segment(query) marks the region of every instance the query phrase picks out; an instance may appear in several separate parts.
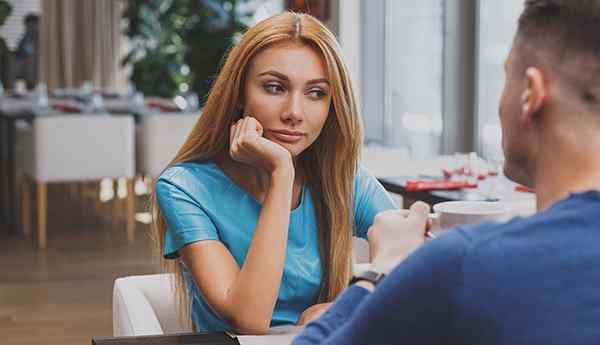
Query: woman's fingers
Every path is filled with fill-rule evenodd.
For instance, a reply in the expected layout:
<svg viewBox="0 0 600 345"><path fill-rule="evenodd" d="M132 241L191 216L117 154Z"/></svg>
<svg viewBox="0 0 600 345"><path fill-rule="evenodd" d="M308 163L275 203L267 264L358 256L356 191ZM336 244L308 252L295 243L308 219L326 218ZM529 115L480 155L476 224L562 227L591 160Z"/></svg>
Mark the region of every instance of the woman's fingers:
<svg viewBox="0 0 600 345"><path fill-rule="evenodd" d="M236 154L237 154L239 148L238 147L238 138L241 126L240 127L241 122L240 121L242 120L237 120L233 125L230 131L230 153L232 156Z"/></svg>
<svg viewBox="0 0 600 345"><path fill-rule="evenodd" d="M243 119L238 120L238 121L235 126L236 126L234 133L233 141L237 143L241 130L241 126L243 122Z"/></svg>
<svg viewBox="0 0 600 345"><path fill-rule="evenodd" d="M248 129L248 125L249 121L251 118L247 116L245 117L244 117L241 124L240 135L245 135L249 133Z"/></svg>

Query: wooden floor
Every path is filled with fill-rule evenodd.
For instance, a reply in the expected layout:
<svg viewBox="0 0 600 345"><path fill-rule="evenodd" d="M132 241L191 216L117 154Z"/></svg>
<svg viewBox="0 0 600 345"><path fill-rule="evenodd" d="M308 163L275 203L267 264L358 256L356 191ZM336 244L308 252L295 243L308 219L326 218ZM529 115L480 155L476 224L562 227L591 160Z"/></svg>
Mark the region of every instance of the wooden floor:
<svg viewBox="0 0 600 345"><path fill-rule="evenodd" d="M125 230L126 222L113 207L111 201L97 207L91 207L89 201L65 202L64 193L49 190L48 249L44 251L37 250L35 237L25 237L17 233L9 234L0 230L0 344L13 345L52 345L91 344L92 336L112 336L112 286L115 278L128 275L158 273L157 261L152 253L152 243L147 234L148 226L137 221L135 243L127 244ZM138 200L138 210L143 209L143 201Z"/></svg>

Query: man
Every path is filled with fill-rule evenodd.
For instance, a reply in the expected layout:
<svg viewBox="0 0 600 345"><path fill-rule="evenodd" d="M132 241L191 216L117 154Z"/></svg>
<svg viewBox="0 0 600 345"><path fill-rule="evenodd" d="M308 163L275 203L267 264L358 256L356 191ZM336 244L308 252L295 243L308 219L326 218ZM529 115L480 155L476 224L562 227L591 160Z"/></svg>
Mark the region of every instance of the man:
<svg viewBox="0 0 600 345"><path fill-rule="evenodd" d="M293 345L320 344L412 344L600 344L600 122L600 0L527 0L511 52L506 62L506 82L500 109L507 177L537 190L538 215L528 218L519 218L504 224L488 224L459 228L428 242L411 255L393 247L403 241L419 246L426 223L427 206L415 203L407 217L396 211L379 215L369 233L373 253L372 270L387 274L395 264L403 261L376 287L377 275L360 280L346 290L323 316L309 324Z"/></svg>
<svg viewBox="0 0 600 345"><path fill-rule="evenodd" d="M33 89L37 83L37 74L39 55L39 16L32 14L28 14L24 19L25 32L21 39L15 52L17 73L16 71L16 79L23 79L26 81L28 89Z"/></svg>

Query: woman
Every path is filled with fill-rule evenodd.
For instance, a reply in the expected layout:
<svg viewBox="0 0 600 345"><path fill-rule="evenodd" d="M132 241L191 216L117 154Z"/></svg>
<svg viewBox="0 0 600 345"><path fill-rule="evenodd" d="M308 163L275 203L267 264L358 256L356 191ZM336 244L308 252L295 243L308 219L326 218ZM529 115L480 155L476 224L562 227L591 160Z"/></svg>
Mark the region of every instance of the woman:
<svg viewBox="0 0 600 345"><path fill-rule="evenodd" d="M360 119L347 70L341 58L340 49L332 33L316 19L305 14L285 13L265 20L248 30L230 53L212 89L200 119L175 158L157 181L152 201L155 236L166 260L180 257L180 261L165 261L169 270L176 273L182 311L186 313L185 285L191 299L192 319L199 330L214 331L232 329L241 333L262 334L271 326L307 321L323 310L348 283L351 272L352 234L365 237L376 213L396 206L374 178L357 168L362 138Z"/></svg>

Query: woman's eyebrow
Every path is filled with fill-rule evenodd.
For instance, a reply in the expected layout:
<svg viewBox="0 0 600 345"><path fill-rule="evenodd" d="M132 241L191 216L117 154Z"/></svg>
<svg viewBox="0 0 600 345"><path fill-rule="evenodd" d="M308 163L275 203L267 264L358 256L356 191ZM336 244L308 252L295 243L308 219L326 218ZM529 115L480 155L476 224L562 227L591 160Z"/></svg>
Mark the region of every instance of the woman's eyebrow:
<svg viewBox="0 0 600 345"><path fill-rule="evenodd" d="M268 71L262 72L258 74L258 77L269 75L273 76L288 82L290 81L289 77L282 73L276 71L270 70ZM307 84L312 84L325 83L329 85L329 81L325 78L315 78L317 79L312 79L308 81L307 80Z"/></svg>
<svg viewBox="0 0 600 345"><path fill-rule="evenodd" d="M263 72L257 75L260 77L262 76L269 75L274 76L280 79L287 81L289 81L289 78L285 75L279 72L270 70L268 71Z"/></svg>
<svg viewBox="0 0 600 345"><path fill-rule="evenodd" d="M324 83L328 85L330 84L328 80L324 78L320 78L316 79L313 79L308 81L307 84L313 84Z"/></svg>

